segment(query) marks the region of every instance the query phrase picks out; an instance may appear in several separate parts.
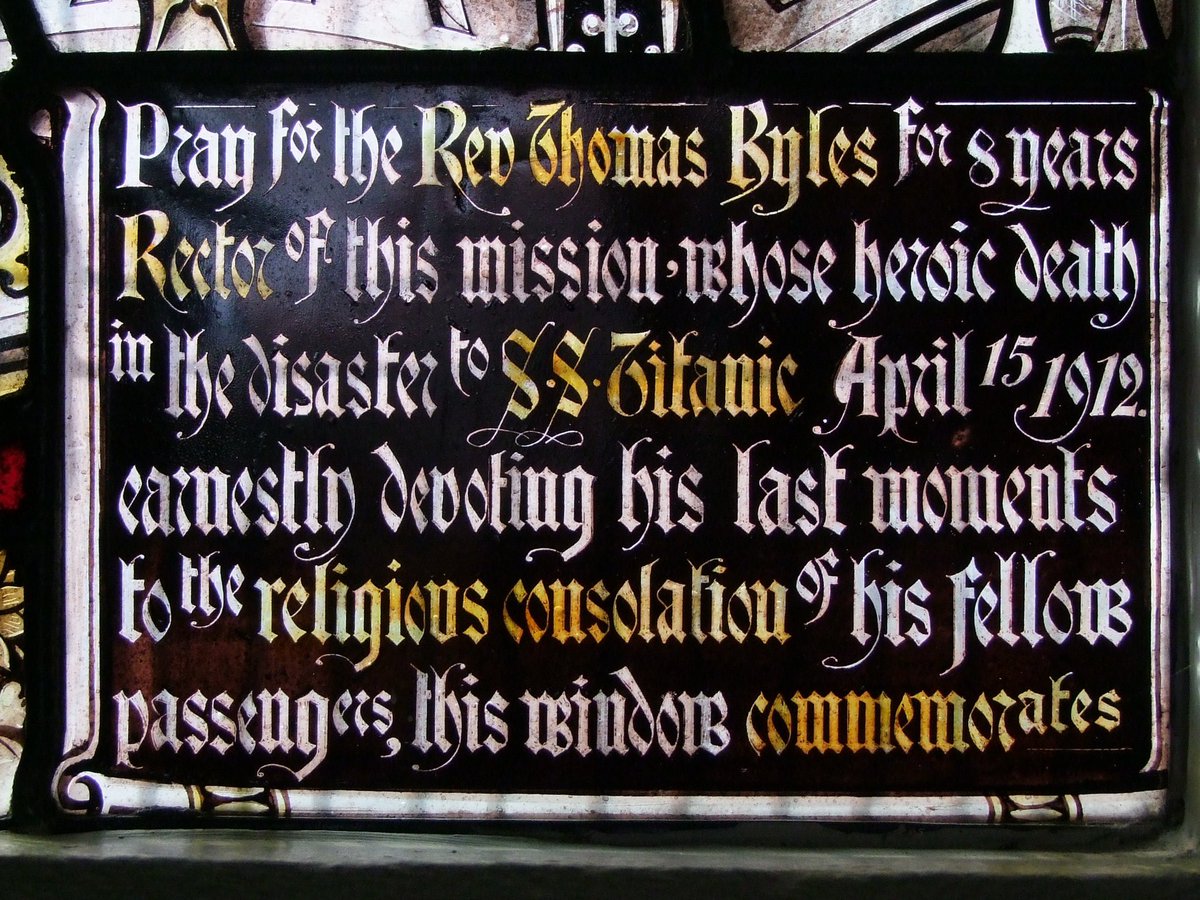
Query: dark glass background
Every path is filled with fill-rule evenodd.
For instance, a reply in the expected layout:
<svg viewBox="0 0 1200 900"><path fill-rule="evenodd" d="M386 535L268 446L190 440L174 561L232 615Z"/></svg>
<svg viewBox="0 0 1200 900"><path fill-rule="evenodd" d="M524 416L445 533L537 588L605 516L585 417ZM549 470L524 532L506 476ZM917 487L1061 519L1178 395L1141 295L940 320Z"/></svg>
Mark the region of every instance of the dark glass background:
<svg viewBox="0 0 1200 900"><path fill-rule="evenodd" d="M3 89L17 111L4 125L14 164L29 184L35 234L48 236L33 252L42 273L52 273L62 240L57 221L53 159L25 131L27 116L67 85L92 85L112 99L283 97L401 105L451 98L502 99L503 109L520 122L528 98L576 99L579 110L594 98L621 101L703 100L724 132L721 103L763 99L808 105L862 99L898 104L910 96L924 99L1112 99L1114 95L1145 103L1143 87L1176 92L1173 58L1161 50L1134 56L1019 59L995 57L747 56L728 51L719 19L707 6L692 11L691 49L675 58L576 59L509 53L54 56L33 34L30 16L19 6L5 18L21 60ZM487 580L493 633L469 657L483 684L499 686L511 700L524 689L564 690L579 673L612 670L626 661L652 697L666 689L713 689L728 684L731 726L756 691L943 688L972 699L981 690L1008 684L1036 688L1050 674L1087 672L1111 681L1124 697L1143 697L1150 662L1143 628L1116 654L1080 647L1080 654L1049 662L1029 651L976 648L952 677L940 677L948 650L934 641L917 651L881 648L870 662L844 676L824 673L814 664L834 647L849 655L845 624L832 616L812 631L797 630L784 648L513 647L500 630L496 603L514 577L552 576L567 568L547 560L517 566L528 543L464 535L460 542L410 538L403 574ZM377 748L340 743L305 788L368 785L388 789L486 789L498 783L515 790L871 791L1036 790L1038 793L1114 784L1111 765L1091 764L1085 755L1046 753L1047 762L1013 773L995 750L961 759L895 753L883 763L861 755L754 757L731 750L715 760L676 758L667 766L654 751L646 761L527 761L511 747L502 758L508 770L464 759L426 782L414 780L409 758L378 760ZM616 444L650 434L677 449L671 461L694 463L714 483L731 467L730 439L743 445L765 438L811 448L810 431L839 355L839 345L802 340L815 310L765 307L736 330L703 303L694 318L689 303L669 296L656 311L634 317L625 304L597 309L576 300L575 310L556 300L547 307L579 333L593 326L660 333L696 328L719 355L764 333L817 373L808 402L794 422L739 423L735 438L713 429L708 419L623 428L593 395L584 429L590 440L577 458L598 475L598 522L614 519ZM708 528L681 542L655 535L637 553L623 554L624 535L609 529L572 565L581 582L635 579L639 564L662 558L656 569L722 553L730 569L725 577L733 585L760 573L794 579L797 558L806 560L833 545L855 556L876 543L856 522L843 538L825 540L747 540L729 528ZM586 222L604 210L605 235L645 230L662 235L664 247L679 237L724 234L728 222L721 164L714 165L708 185L698 193L703 219L683 204L663 209L652 194L642 198L603 188L552 214L548 209L519 208L526 233L583 235ZM883 234L891 226L941 235L952 218L972 215L968 198L941 193L941 184L905 184L895 190L861 192L851 200L811 191L795 210L753 226L756 242L797 234L819 236L826 218L844 224L868 214ZM25 809L39 808L38 788L57 751L55 726L62 700L54 651L59 624L53 575L30 582L30 738L21 784ZM998 296L976 320L953 305L935 317L883 309L871 320L883 334L904 334L902 350L956 330L979 329L972 366L982 365L981 348L1005 333L1037 333L1045 356L1082 349L1077 331L1090 309L1065 311L1049 323L999 305ZM916 448L872 442L874 431L846 429L864 464L992 463L999 470L1036 461L1014 445L1006 416L987 416L986 392L980 391L968 442L952 450L961 422L920 428ZM315 647L301 644L294 653L256 654L245 683L256 688L297 679L304 689L336 684L390 689L404 711L407 691L392 686L410 683L410 662L442 666L464 658L453 644L443 649L385 646L379 662L356 680L333 668L314 669ZM1123 530L1100 537L1057 538L1058 559L1047 570L1067 577L1119 573L1145 597L1147 527L1143 480L1119 476ZM240 628L212 629L206 643L156 649L152 666L117 651L104 663L102 698L121 688L127 677L172 687L170 671L240 696L220 662L245 653L246 608ZM48 496L56 492L58 357L52 352L60 331L54 279L37 273L36 295L46 301L35 314L39 343L32 394L42 400L34 445L44 444L30 481ZM514 325L537 329L548 310L531 305L510 317L457 300L403 313L395 303L376 321L441 342L448 310L460 327L489 336L489 348ZM962 567L972 554L1026 550L1025 539L926 540L889 538L883 545L926 583ZM262 451L283 433L293 445L313 440L300 428L278 432L275 422L213 424L193 443L197 461L239 456L238 467L264 458ZM132 461L157 459L153 447L174 442L172 424L149 422L134 406L110 405L107 460L115 472ZM461 213L447 191L426 197L376 187L361 215L393 215L397 208L433 233L459 236ZM330 326L348 305L335 289L300 306L288 317L292 347L355 347L355 330ZM1095 459L1146 476L1145 433L1090 427ZM353 447L357 459L376 446L380 432L408 441L410 423L338 423L337 440ZM176 771L164 760L145 771L155 777L251 784L258 760L239 770L188 765ZM492 423L507 392L493 379L483 419L472 406L447 405L440 415L453 435ZM339 553L351 574L373 578L393 555L390 535L380 547L365 539ZM34 572L56 572L59 551L52 503L34 523ZM231 223L292 213L324 202L295 185L277 210L251 206L252 200L230 210ZM1120 784L1131 789L1159 786L1135 772L1145 758L1144 744L1120 759ZM122 541L110 520L101 552L110 560L135 549L151 558L171 544L151 548ZM1091 216L1120 219L1126 209L1145 210L1145 201L1106 211L1097 196L1066 214L1084 224ZM227 555L265 569L278 548L247 543ZM1121 704L1129 732L1145 734L1144 701ZM728 521L728 492L707 492L713 522ZM432 465L435 445L415 438L411 458ZM230 310L261 337L270 334L253 316L261 310ZM863 509L852 472L844 509ZM1088 335L1098 357L1138 343L1107 345ZM147 323L158 323L162 307L146 304ZM710 163L723 158L719 144L705 145ZM460 463L465 469L483 463L474 450ZM159 202L130 196L130 210ZM526 198L510 184L514 212ZM964 122L985 124L985 115L963 113ZM1148 323L1131 317L1121 335ZM196 219L208 218L206 200L196 207ZM515 746L522 735L518 724L509 739ZM370 89L340 86L350 78ZM112 633L111 619L102 620L102 633Z"/></svg>

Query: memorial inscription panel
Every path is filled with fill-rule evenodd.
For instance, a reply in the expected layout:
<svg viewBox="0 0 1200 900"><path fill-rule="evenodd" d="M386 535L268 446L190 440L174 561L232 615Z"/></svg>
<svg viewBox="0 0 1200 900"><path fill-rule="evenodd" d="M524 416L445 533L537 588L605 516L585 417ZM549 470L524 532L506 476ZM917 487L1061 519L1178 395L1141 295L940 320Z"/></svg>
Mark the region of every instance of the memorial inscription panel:
<svg viewBox="0 0 1200 900"><path fill-rule="evenodd" d="M1166 106L1151 92L1106 97L810 96L797 89L714 97L374 85L254 90L233 101L179 86L136 95L82 91L66 96L62 149L67 238L67 711L56 798L65 810L121 814L158 809L349 817L697 817L995 821L1028 815L1117 822L1162 814L1168 751Z"/></svg>

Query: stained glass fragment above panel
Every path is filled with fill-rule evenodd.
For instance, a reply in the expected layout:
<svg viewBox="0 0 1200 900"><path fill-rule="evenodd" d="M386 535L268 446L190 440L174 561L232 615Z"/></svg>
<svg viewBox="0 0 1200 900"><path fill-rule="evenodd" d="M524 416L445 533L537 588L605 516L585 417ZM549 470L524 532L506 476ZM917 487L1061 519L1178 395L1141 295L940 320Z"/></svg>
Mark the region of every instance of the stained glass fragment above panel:
<svg viewBox="0 0 1200 900"><path fill-rule="evenodd" d="M56 48L65 51L119 52L136 50L142 17L136 0L35 0L35 6L45 33Z"/></svg>
<svg viewBox="0 0 1200 900"><path fill-rule="evenodd" d="M743 50L827 51L894 51L898 50L1039 52L1140 50L1163 42L1172 25L1172 0L931 0L869 0L851 3L846 0L723 0L733 46Z"/></svg>
<svg viewBox="0 0 1200 900"><path fill-rule="evenodd" d="M385 3L356 0L145 0L34 0L48 38L61 51L121 52L125 51L255 49L280 50L405 49L467 50L498 48L532 49L539 44L539 15L544 16L546 4L533 0L395 0ZM598 13L603 16L605 0L597 0ZM677 8L677 0L670 0L664 5Z"/></svg>
<svg viewBox="0 0 1200 900"><path fill-rule="evenodd" d="M33 0L50 41L61 51L118 52L132 51L252 49L278 50L411 49L433 50L538 49L608 53L672 53L683 41L681 0L391 0L385 3L360 0Z"/></svg>
<svg viewBox="0 0 1200 900"><path fill-rule="evenodd" d="M546 48L556 51L622 53L636 52L649 53L675 52L680 44L680 0L556 0L545 0L546 24Z"/></svg>
<svg viewBox="0 0 1200 900"><path fill-rule="evenodd" d="M537 4L531 0L404 0L388 3L366 3L355 0L244 0L244 24L251 45L263 49L378 49L401 48L451 50L472 50L492 48L532 48L537 40Z"/></svg>

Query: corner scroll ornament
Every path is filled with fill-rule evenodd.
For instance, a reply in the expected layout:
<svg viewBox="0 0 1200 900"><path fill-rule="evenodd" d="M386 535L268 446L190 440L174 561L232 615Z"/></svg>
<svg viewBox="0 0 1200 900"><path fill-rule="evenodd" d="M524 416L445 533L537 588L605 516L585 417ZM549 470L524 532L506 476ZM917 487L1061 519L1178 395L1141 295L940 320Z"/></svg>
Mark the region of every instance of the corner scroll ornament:
<svg viewBox="0 0 1200 900"><path fill-rule="evenodd" d="M546 0L547 49L554 51L618 53L623 52L670 53L676 51L679 37L679 0L660 0L656 2L630 2L626 0Z"/></svg>
<svg viewBox="0 0 1200 900"><path fill-rule="evenodd" d="M59 783L59 803L66 812L96 816L134 816L153 811L172 811L207 816L215 815L244 817L287 818L292 815L292 803L289 791L275 788L256 787L214 786L157 782L111 776L100 772L85 769L66 776Z"/></svg>

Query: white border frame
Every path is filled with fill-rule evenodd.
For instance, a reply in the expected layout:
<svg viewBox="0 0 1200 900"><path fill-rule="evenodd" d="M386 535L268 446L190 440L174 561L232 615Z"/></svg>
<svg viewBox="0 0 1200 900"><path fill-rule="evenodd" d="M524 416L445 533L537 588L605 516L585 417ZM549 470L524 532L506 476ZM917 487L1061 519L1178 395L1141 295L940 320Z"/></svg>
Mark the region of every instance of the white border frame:
<svg viewBox="0 0 1200 900"><path fill-rule="evenodd" d="M934 824L1060 822L1114 825L1161 819L1167 808L1166 790L1049 796L948 794L875 796L630 794L608 796L522 793L405 792L221 787L140 781L86 770L85 764L97 755L99 736L99 488L102 469L99 352L99 131L106 101L94 91L80 90L64 95L68 117L62 140L65 233L64 296L67 303L64 348L64 555L65 707L63 754L52 783L56 801L64 812L126 815L162 811L297 818L369 820L691 820L722 821L771 820ZM1166 771L1169 753L1171 648L1170 643L1171 536L1168 485L1170 402L1168 107L1162 97L1151 91L1150 329L1151 383L1150 511L1151 661L1152 752L1142 772ZM1031 100L1004 105L1046 105ZM87 384L75 383L86 370Z"/></svg>

